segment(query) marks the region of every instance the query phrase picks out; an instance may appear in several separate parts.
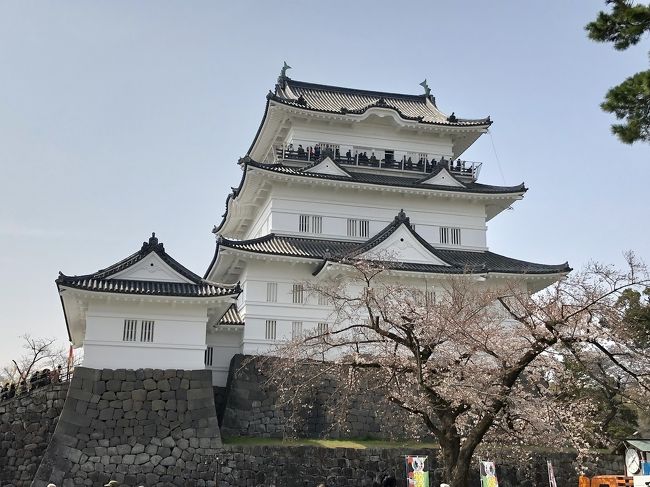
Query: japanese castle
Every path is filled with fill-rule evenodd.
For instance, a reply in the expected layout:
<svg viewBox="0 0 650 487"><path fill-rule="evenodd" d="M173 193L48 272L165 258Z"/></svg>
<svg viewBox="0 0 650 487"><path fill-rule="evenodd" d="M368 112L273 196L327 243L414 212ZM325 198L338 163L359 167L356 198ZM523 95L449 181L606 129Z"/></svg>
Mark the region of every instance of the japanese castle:
<svg viewBox="0 0 650 487"><path fill-rule="evenodd" d="M522 198L527 190L524 185L498 186L479 183L480 163L461 160L461 155L491 126L490 118L468 119L440 112L425 80L422 84L425 94L409 95L335 87L293 80L286 75L286 63L274 89L268 93L263 118L245 157L238 161L243 177L226 199L226 211L214 229L217 248L202 278L172 258L154 234L133 254L96 273L77 276L61 275L56 279L71 343L84 349L84 366L98 368L212 369L214 385L225 385L231 358L237 353L260 354L307 330L325 330L332 310L325 300L305 293L304 284L310 280L338 278L351 258L369 258L390 251L390 273L414 287L432 289L451 274L472 273L486 283L517 277L534 293L570 272L569 264L545 265L509 258L487 250L486 223Z"/></svg>

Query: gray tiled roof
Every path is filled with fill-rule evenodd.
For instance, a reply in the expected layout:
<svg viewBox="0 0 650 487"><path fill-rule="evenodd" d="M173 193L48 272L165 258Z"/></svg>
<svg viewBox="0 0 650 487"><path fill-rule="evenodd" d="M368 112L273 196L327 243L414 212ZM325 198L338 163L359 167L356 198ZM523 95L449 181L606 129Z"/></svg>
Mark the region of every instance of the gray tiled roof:
<svg viewBox="0 0 650 487"><path fill-rule="evenodd" d="M484 126L492 124L489 117L481 119L462 119L454 117L449 117L438 110L432 97L428 98L424 95L411 95L353 89L298 81L285 77L276 87L275 91L269 95L272 100L288 105L315 111L344 114L361 114L370 108L377 107L390 108L396 111L402 118L428 124L456 126Z"/></svg>
<svg viewBox="0 0 650 487"><path fill-rule="evenodd" d="M327 261L343 261L354 258L374 247L390 236L401 224L405 224L414 236L435 255L448 264L448 266L427 264L396 262L386 262L386 266L392 269L419 272L453 274L490 272L520 274L552 274L568 272L572 270L567 263L556 265L539 264L511 258L488 251L470 251L436 248L429 244L413 230L406 216L401 212L392 222L376 235L364 243L323 239L287 236L271 234L253 240L231 240L223 237L219 238L215 255L210 268L214 263L220 247L228 248L263 254L308 258L321 261L321 267Z"/></svg>
<svg viewBox="0 0 650 487"><path fill-rule="evenodd" d="M56 281L56 285L96 292L128 294L191 297L210 297L236 295L240 292L239 285L225 286L205 280L189 270L172 258L165 252L163 244L153 235L148 241L144 243L139 251L106 268L91 274L76 276L68 276L60 273ZM191 281L190 283L142 280L118 279L110 277L134 265L152 252L156 253L160 258L174 270Z"/></svg>
<svg viewBox="0 0 650 487"><path fill-rule="evenodd" d="M318 173L306 172L304 168L299 168L278 164L268 164L256 162L245 158L244 163L248 166L279 173L321 179L357 182L361 183L410 188L418 188L457 192L488 194L507 194L524 192L528 190L523 183L515 186L497 186L471 182L463 183L464 187L423 184L424 180L429 178L434 174L428 174L423 178L421 174L416 177L407 177L383 173L349 172L351 177Z"/></svg>
<svg viewBox="0 0 650 487"><path fill-rule="evenodd" d="M206 282L202 284L194 284L173 282L109 279L98 279L86 276L65 276L61 275L56 282L63 286L90 291L110 293L188 297L211 297L238 294L234 288L224 287Z"/></svg>
<svg viewBox="0 0 650 487"><path fill-rule="evenodd" d="M240 316L237 309L237 307L234 303L226 312L218 324L225 325L245 325L244 320Z"/></svg>

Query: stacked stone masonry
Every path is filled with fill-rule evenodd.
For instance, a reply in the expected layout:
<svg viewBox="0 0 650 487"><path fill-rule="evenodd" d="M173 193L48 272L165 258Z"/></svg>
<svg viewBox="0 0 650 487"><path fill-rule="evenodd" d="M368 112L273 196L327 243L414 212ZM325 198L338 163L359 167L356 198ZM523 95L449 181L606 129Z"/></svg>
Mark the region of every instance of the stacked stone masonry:
<svg viewBox="0 0 650 487"><path fill-rule="evenodd" d="M313 384L311 388L302 388L306 403L300 404L296 401L280 406L281 401L278 392L269 382L269 373L267 367L253 356L235 355L231 362L227 388L227 400L221 427L223 437L259 437L282 438L286 437L331 438L418 439L427 440L432 439L428 431L402 409L385 401L376 390L361 383L357 392L346 389L333 377L323 375L318 384ZM344 404L332 405L331 400L344 400ZM340 412L334 416L333 410Z"/></svg>
<svg viewBox="0 0 650 487"><path fill-rule="evenodd" d="M398 481L398 487L406 487L405 470L405 455L428 455L427 466L431 476L430 486L438 486L443 481L436 462L437 451L429 449L346 449L342 448L332 449L313 447L294 447L226 445L220 453L209 462L209 468L216 475L218 487L314 487L322 482L328 487L370 487L382 474L395 475ZM553 461L558 486L578 486L578 480L574 462L575 455L565 453L551 454L536 454L534 461L527 465L515 467L502 462L497 464L497 475L500 487L532 487L548 485L546 459ZM621 456L604 455L588 469L591 474L621 474L623 467ZM478 470L472 473L469 487L480 487Z"/></svg>
<svg viewBox="0 0 650 487"><path fill-rule="evenodd" d="M55 428L57 420L63 408L68 388L68 383L59 383L40 388L26 395L15 397L7 401L0 403L0 485L5 486L27 487L31 484Z"/></svg>
<svg viewBox="0 0 650 487"><path fill-rule="evenodd" d="M78 367L75 372L65 404L54 434L32 484L35 487L45 487L50 481L62 487L102 485L112 479L126 485L197 485L197 481L213 480L214 476L207 468L205 459L217 453L222 445L214 403L211 372L204 370L156 370L150 369L128 370L100 370Z"/></svg>

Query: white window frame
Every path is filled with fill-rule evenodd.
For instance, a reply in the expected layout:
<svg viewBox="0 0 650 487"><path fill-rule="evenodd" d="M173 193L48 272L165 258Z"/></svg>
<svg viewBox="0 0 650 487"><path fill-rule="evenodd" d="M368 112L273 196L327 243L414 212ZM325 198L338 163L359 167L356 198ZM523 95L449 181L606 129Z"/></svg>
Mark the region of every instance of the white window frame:
<svg viewBox="0 0 650 487"><path fill-rule="evenodd" d="M214 352L214 348L211 346L207 346L207 347L204 353L204 365L207 366L212 366L213 364Z"/></svg>
<svg viewBox="0 0 650 487"><path fill-rule="evenodd" d="M142 320L141 324L140 335L140 342L153 342L154 340L155 320Z"/></svg>
<svg viewBox="0 0 650 487"><path fill-rule="evenodd" d="M266 320L265 333L265 339L268 340L276 340L277 336L277 321L275 320Z"/></svg>
<svg viewBox="0 0 650 487"><path fill-rule="evenodd" d="M323 217L318 215L299 214L298 231L301 233L305 233L322 234L322 223Z"/></svg>
<svg viewBox="0 0 650 487"><path fill-rule="evenodd" d="M318 234L322 234L322 216L320 216L312 215L312 232L310 233Z"/></svg>
<svg viewBox="0 0 650 487"><path fill-rule="evenodd" d="M324 322L321 322L317 323L317 333L318 335L322 335L327 334L329 330L329 326L328 323Z"/></svg>
<svg viewBox="0 0 650 487"><path fill-rule="evenodd" d="M459 228L451 228L451 244L453 245L460 246L461 244L461 229Z"/></svg>
<svg viewBox="0 0 650 487"><path fill-rule="evenodd" d="M352 237L369 237L369 220L363 219L347 219L347 236Z"/></svg>
<svg viewBox="0 0 650 487"><path fill-rule="evenodd" d="M299 224L298 231L302 233L310 233L310 226L311 216L309 215L300 214L299 217Z"/></svg>
<svg viewBox="0 0 650 487"><path fill-rule="evenodd" d="M303 322L301 321L292 321L292 339L297 339L302 337L303 335Z"/></svg>
<svg viewBox="0 0 650 487"><path fill-rule="evenodd" d="M461 246L461 228L457 227L439 227L440 243L446 245Z"/></svg>
<svg viewBox="0 0 650 487"><path fill-rule="evenodd" d="M122 341L129 342L135 342L137 335L137 320L131 319L125 319L123 329L123 336Z"/></svg>
<svg viewBox="0 0 650 487"><path fill-rule="evenodd" d="M297 283L292 285L292 304L304 304L305 300L305 293L303 284Z"/></svg>
<svg viewBox="0 0 650 487"><path fill-rule="evenodd" d="M269 302L276 303L277 301L278 291L277 293L278 284L275 282L267 282L267 290L266 301Z"/></svg>

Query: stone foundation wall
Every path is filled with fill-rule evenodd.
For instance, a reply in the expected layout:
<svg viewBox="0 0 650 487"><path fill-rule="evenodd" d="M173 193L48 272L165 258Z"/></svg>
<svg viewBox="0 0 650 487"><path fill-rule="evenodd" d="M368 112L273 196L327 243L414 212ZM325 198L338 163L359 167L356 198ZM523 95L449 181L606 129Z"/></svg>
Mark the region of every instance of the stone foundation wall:
<svg viewBox="0 0 650 487"><path fill-rule="evenodd" d="M38 389L27 395L13 398L0 404L0 485L21 487L30 485L53 433L58 419L63 407L69 383L61 383L46 386Z"/></svg>
<svg viewBox="0 0 650 487"><path fill-rule="evenodd" d="M430 473L430 486L438 486L443 480L437 467L436 450L406 449L330 449L314 447L227 446L215 457L210 459L208 467L216 476L219 487L271 487L315 487L322 482L328 487L371 487L374 480L382 474L395 475L399 487L406 487L404 460L405 455L419 454L428 456L427 469ZM497 475L500 487L531 487L548 485L546 462L547 458L553 462L557 482L559 486L574 487L578 485L577 474L573 464L574 456L570 454L554 454L550 455L537 455L532 463L523 469L497 463ZM622 458L617 456L604 456L589 470L601 474L621 474L623 467ZM478 470L473 472L470 487L480 487L479 477Z"/></svg>
<svg viewBox="0 0 650 487"><path fill-rule="evenodd" d="M335 378L324 376L319 384L315 384L306 392L308 408L295 403L279 406L279 393L267 384L268 378L266 371L251 356L235 355L231 362L227 388L227 400L221 426L222 435L232 437L244 436L282 438L288 436L315 438L326 437L332 438L421 439L431 439L430 435L419 419L413 420L411 416L399 407L389 404L376 392L369 388L360 387L359 392L344 390L346 405L336 410L345 412L334 416L328 403L334 396L341 396L340 385Z"/></svg>
<svg viewBox="0 0 650 487"><path fill-rule="evenodd" d="M51 481L60 487L104 485L110 478L126 485L196 485L196 481L213 479L214 475L206 470L203 459L216 453L222 444L215 411L211 372L206 370L100 370L77 367L58 424L32 484L35 487L43 487Z"/></svg>

